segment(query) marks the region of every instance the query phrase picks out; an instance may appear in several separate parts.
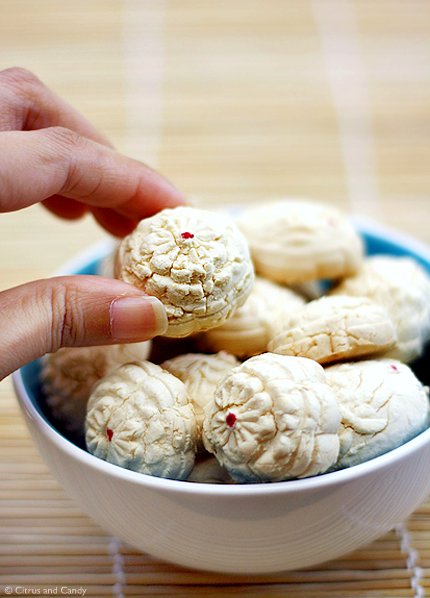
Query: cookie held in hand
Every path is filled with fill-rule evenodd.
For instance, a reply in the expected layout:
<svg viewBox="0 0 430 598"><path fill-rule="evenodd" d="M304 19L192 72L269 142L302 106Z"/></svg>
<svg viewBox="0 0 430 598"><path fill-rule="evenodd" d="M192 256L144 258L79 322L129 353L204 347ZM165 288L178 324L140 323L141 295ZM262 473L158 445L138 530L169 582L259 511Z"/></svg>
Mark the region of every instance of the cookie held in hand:
<svg viewBox="0 0 430 598"><path fill-rule="evenodd" d="M179 207L174 209L166 209L149 218L142 220L134 231L122 241L116 255L115 276L158 298L166 308L169 325L165 337L181 337L222 324L243 304L251 291L254 277L252 264L246 240L233 221L225 214L186 207Z"/></svg>

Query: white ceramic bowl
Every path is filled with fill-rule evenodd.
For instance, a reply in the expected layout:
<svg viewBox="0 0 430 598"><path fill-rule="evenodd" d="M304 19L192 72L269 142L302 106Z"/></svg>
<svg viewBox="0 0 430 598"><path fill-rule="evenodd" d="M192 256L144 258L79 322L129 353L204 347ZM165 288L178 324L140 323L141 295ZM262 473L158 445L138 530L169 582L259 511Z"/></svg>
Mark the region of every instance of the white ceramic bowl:
<svg viewBox="0 0 430 598"><path fill-rule="evenodd" d="M156 478L126 470L96 458L61 435L43 412L43 400L37 380L38 365L35 361L14 374L13 378L17 396L29 428L42 456L59 482L80 507L109 532L144 551L162 559L194 568L223 572L246 573L267 573L310 566L343 555L385 533L408 516L426 497L430 490L430 429L404 445L384 455L352 468L307 479L269 484L235 485L210 485ZM414 241L372 225L360 223L359 227L367 242L369 253L386 253L415 256L430 272L430 250ZM62 269L62 273L93 273L97 262L111 247L103 243Z"/></svg>

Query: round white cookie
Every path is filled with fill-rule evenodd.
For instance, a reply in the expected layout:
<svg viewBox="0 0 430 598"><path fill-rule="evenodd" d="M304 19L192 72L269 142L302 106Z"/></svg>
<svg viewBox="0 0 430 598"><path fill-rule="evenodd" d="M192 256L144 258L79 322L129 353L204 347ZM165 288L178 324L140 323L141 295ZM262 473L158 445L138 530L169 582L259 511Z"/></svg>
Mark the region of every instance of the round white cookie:
<svg viewBox="0 0 430 598"><path fill-rule="evenodd" d="M222 325L207 331L197 337L197 343L203 350L216 351L224 350L240 357L249 357L266 351L268 342L272 338L279 326L287 317L305 304L303 297L291 290L258 276L250 295L244 305L237 310L229 320Z"/></svg>
<svg viewBox="0 0 430 598"><path fill-rule="evenodd" d="M327 379L337 395L342 420L339 430L340 450L335 469L344 468L366 461L395 448L421 433L429 424L429 410L428 389L422 385L408 366L396 360L383 358L379 360L372 360L334 365L326 369Z"/></svg>
<svg viewBox="0 0 430 598"><path fill-rule="evenodd" d="M278 481L315 475L324 472L336 462L339 448L338 429L340 417L335 395L327 383L323 368L316 362L305 358L291 357L266 353L251 358L233 370L216 389L214 407L207 412L204 422L203 438L206 449L214 454L220 463L227 469L234 480L240 482L259 482Z"/></svg>
<svg viewBox="0 0 430 598"><path fill-rule="evenodd" d="M179 207L174 209L165 209L150 218L141 221L135 230L122 241L117 254L115 270L116 277L130 283L161 300L167 311L169 326L165 336L181 337L222 324L247 299L253 284L253 267L246 241L234 222L225 214L186 207Z"/></svg>
<svg viewBox="0 0 430 598"><path fill-rule="evenodd" d="M248 209L238 221L238 225L245 235L250 247L256 271L266 277L286 285L325 278L334 279L353 274L360 268L363 252L362 241L346 217L335 208L308 201L287 200L265 203L258 207Z"/></svg>
<svg viewBox="0 0 430 598"><path fill-rule="evenodd" d="M73 433L83 433L87 402L92 388L96 382L120 365L129 361L144 360L148 358L151 348L151 341L130 344L59 349L56 353L46 354L42 360L41 377L42 388L46 397L46 401L53 419L59 423L66 430Z"/></svg>
<svg viewBox="0 0 430 598"><path fill-rule="evenodd" d="M363 297L340 296L323 297L307 304L284 321L283 325L284 329L269 342L268 349L273 352L285 355L301 356L313 359L321 363L325 363L384 352L394 345L397 337L393 323L386 310L381 306Z"/></svg>
<svg viewBox="0 0 430 598"><path fill-rule="evenodd" d="M158 366L149 362L135 362L122 365L98 383L90 396L85 425L85 437L88 451L99 458L128 469L160 477L176 479L186 479L193 468L195 456L197 429L194 410L184 384L177 378Z"/></svg>
<svg viewBox="0 0 430 598"><path fill-rule="evenodd" d="M165 369L178 378L184 383L194 406L200 438L206 408L212 404L215 390L218 384L235 366L239 365L238 360L232 355L223 351L216 354L210 355L198 353L191 353L180 355L162 363L161 367Z"/></svg>
<svg viewBox="0 0 430 598"><path fill-rule="evenodd" d="M426 271L416 262L410 258L378 255L366 258L361 269L355 276L345 279L331 293L355 296L365 296L380 304L386 309L394 323L397 334L397 342L395 348L388 355L405 362L409 362L421 355L424 345L430 338L430 278Z"/></svg>
<svg viewBox="0 0 430 598"><path fill-rule="evenodd" d="M196 464L187 479L187 481L201 483L213 483L220 484L233 483L233 481L227 470L221 466L215 457L210 457Z"/></svg>

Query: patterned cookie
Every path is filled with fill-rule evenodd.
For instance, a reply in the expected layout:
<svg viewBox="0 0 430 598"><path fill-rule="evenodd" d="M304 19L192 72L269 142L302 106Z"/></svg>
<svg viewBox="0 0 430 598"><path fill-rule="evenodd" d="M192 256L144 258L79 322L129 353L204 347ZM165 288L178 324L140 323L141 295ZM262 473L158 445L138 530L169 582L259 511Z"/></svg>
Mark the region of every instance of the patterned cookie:
<svg viewBox="0 0 430 598"><path fill-rule="evenodd" d="M411 258L388 256L379 255L366 258L360 271L353 277L345 279L332 293L355 296L365 296L382 305L387 311L394 323L397 334L397 342L395 348L387 355L405 362L409 362L422 354L424 345L430 338L430 278L426 271Z"/></svg>
<svg viewBox="0 0 430 598"><path fill-rule="evenodd" d="M181 337L222 324L243 304L251 291L253 283L253 268L246 240L232 220L224 214L185 207L163 210L154 216L141 221L135 230L122 241L117 254L115 270L116 277L132 284L162 301L168 314L169 326L166 336Z"/></svg>
<svg viewBox="0 0 430 598"><path fill-rule="evenodd" d="M42 386L51 415L65 430L74 433L83 433L87 402L92 388L96 382L122 364L129 361L144 360L148 358L151 348L151 341L138 343L119 345L73 348L63 348L54 353L48 354L42 359L41 380Z"/></svg>
<svg viewBox="0 0 430 598"><path fill-rule="evenodd" d="M240 364L234 356L222 351L216 354L208 355L197 353L191 353L178 356L161 364L161 367L165 369L178 378L185 384L188 393L193 403L200 437L206 408L213 403L213 396L218 383L236 366Z"/></svg>
<svg viewBox="0 0 430 598"><path fill-rule="evenodd" d="M283 330L270 341L268 345L269 351L281 354L307 357L321 363L325 363L384 352L394 345L396 338L395 328L390 317L383 307L363 297L340 296L323 297L309 303L293 314L283 324Z"/></svg>
<svg viewBox="0 0 430 598"><path fill-rule="evenodd" d="M429 424L429 411L428 390L418 380L408 366L396 360L385 359L364 361L335 365L326 369L327 379L337 395L342 421L339 430L340 450L335 469L347 467L366 461L395 448L421 433Z"/></svg>
<svg viewBox="0 0 430 598"><path fill-rule="evenodd" d="M258 207L249 209L238 221L238 225L245 235L249 244L257 273L273 280L287 285L325 278L334 279L353 274L359 269L362 260L363 250L361 239L347 219L335 208L311 202L286 199L282 201L266 203Z"/></svg>
<svg viewBox="0 0 430 598"><path fill-rule="evenodd" d="M293 291L263 278L257 277L252 291L245 304L237 310L231 318L222 325L200 334L196 339L198 344L203 350L212 351L224 350L240 357L249 357L266 351L268 342L272 338L282 321L305 304L304 299Z"/></svg>
<svg viewBox="0 0 430 598"><path fill-rule="evenodd" d="M196 464L187 479L187 481L201 483L214 483L219 484L234 483L227 470L221 466L215 457L211 457Z"/></svg>
<svg viewBox="0 0 430 598"><path fill-rule="evenodd" d="M336 462L339 448L338 429L340 418L336 398L332 389L327 383L323 368L313 360L265 353L251 358L233 370L216 389L214 407L207 412L204 422L203 438L206 449L214 454L220 463L227 469L234 480L240 482L264 482L311 476L324 472Z"/></svg>
<svg viewBox="0 0 430 598"><path fill-rule="evenodd" d="M102 459L128 469L160 477L176 479L186 479L193 468L196 448L197 426L193 407L184 384L174 376L160 367L149 362L135 362L122 365L98 383L90 396L85 424L87 448L89 452Z"/></svg>

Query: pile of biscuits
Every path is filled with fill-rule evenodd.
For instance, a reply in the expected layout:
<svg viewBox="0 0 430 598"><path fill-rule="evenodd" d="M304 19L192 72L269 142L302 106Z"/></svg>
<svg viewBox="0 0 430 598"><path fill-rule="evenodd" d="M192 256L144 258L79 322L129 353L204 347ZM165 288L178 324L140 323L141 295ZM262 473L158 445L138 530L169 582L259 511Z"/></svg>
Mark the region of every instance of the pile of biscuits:
<svg viewBox="0 0 430 598"><path fill-rule="evenodd" d="M334 208L308 201L282 200L246 210L235 222L227 214L186 207L165 210L142 221L103 264L103 274L112 269L113 275L162 300L170 322L165 337L150 342L117 346L62 350L43 358L42 383L53 418L70 430L83 433L88 451L100 458L138 472L167 478L212 483L245 483L270 482L307 477L355 465L389 451L417 435L429 426L429 394L407 364L421 355L430 337L430 276L412 258L391 256L364 256L363 242L347 218Z"/></svg>

